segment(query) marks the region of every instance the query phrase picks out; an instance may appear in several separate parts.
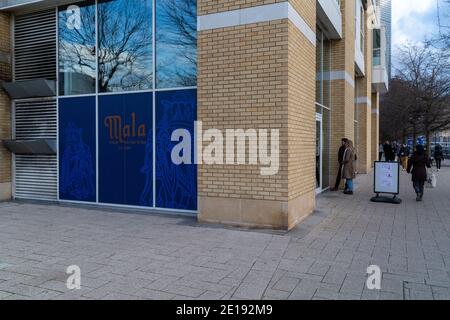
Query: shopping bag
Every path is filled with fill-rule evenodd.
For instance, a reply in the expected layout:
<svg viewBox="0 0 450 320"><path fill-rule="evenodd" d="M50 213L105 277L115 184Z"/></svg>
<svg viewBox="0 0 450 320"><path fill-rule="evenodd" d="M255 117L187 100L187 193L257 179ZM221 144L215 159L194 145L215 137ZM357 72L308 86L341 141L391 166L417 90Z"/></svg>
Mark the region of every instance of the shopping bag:
<svg viewBox="0 0 450 320"><path fill-rule="evenodd" d="M431 170L428 170L427 175L426 187L429 188L436 188L437 186L437 177L435 173Z"/></svg>

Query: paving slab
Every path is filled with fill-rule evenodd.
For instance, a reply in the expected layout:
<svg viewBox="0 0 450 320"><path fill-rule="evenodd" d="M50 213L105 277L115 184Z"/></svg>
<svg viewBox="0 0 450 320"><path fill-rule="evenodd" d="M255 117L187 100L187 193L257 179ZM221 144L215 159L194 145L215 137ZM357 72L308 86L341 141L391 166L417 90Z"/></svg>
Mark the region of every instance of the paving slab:
<svg viewBox="0 0 450 320"><path fill-rule="evenodd" d="M445 167L438 175L438 188L426 190L424 202L416 202L410 179L406 173L401 173L401 205L375 204L370 202L373 187L372 174L358 176L355 196L347 196L339 192L327 192L317 197L317 211L290 232L277 232L266 230L233 229L198 223L194 218L140 213L26 202L4 202L0 204L0 299L70 300L83 299L127 300L144 299L295 299L335 299L339 300L356 299L370 300L423 299L450 300L450 201L448 194L450 187L450 167ZM382 271L381 290L369 290L366 285L368 266L377 265ZM82 290L69 290L66 285L68 266L77 265L81 270Z"/></svg>

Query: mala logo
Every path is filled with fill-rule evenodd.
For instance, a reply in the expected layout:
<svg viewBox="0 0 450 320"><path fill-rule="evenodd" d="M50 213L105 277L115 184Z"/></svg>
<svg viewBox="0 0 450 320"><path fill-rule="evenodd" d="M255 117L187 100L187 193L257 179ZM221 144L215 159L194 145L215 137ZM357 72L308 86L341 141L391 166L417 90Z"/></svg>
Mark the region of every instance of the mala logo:
<svg viewBox="0 0 450 320"><path fill-rule="evenodd" d="M115 143L123 143L127 142L131 139L135 139L140 140L141 138L144 145L146 142L146 128L145 124L138 124L136 118L136 114L133 112L131 115L131 124L126 124L121 115L114 115L106 117L104 121L104 125L109 131L109 136L110 142Z"/></svg>
<svg viewBox="0 0 450 320"><path fill-rule="evenodd" d="M67 19L66 25L69 30L80 30L82 26L81 19L81 12L80 7L79 7L75 5L70 5L66 11Z"/></svg>

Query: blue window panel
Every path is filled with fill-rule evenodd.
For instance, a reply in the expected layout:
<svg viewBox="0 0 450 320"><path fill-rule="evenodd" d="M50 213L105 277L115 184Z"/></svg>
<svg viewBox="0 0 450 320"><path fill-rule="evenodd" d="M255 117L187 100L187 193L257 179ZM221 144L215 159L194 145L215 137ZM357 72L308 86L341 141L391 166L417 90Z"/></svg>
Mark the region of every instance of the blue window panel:
<svg viewBox="0 0 450 320"><path fill-rule="evenodd" d="M96 116L96 112L95 97L79 97L81 98L59 99L59 196L61 200L89 202L96 202L96 126L95 122Z"/></svg>
<svg viewBox="0 0 450 320"><path fill-rule="evenodd" d="M194 155L194 126L197 116L197 90L182 90L178 91L156 92L156 206L160 208L184 210L188 210L193 211L197 210L197 166L194 164L185 164L177 165L172 162L171 155L173 149L177 142L172 142L171 137L174 130L181 129L188 130L191 136L192 154L192 158Z"/></svg>
<svg viewBox="0 0 450 320"><path fill-rule="evenodd" d="M153 207L153 120L152 93L137 93L135 94L126 94L99 96L99 199L101 203L149 207Z"/></svg>

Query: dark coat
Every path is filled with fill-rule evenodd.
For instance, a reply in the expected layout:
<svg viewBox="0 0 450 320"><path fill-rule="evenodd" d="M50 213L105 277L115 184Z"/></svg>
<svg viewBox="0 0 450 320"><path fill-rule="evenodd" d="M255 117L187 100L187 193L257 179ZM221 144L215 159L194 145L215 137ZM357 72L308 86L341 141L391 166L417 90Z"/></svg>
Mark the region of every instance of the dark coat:
<svg viewBox="0 0 450 320"><path fill-rule="evenodd" d="M399 156L401 157L405 157L409 156L409 153L407 148L405 147L401 147L401 148L399 152Z"/></svg>
<svg viewBox="0 0 450 320"><path fill-rule="evenodd" d="M383 147L386 160L387 161L391 161L395 160L395 155L394 150L392 145L388 144L384 144L384 146Z"/></svg>
<svg viewBox="0 0 450 320"><path fill-rule="evenodd" d="M342 178L345 179L352 179L356 178L356 174L355 163L356 156L353 148L349 148L345 150L345 152L343 162L343 167Z"/></svg>
<svg viewBox="0 0 450 320"><path fill-rule="evenodd" d="M409 159L408 164L407 172L412 174L412 178L413 182L423 182L427 180L427 168L431 168L431 163L429 159L426 155L422 154L414 153L414 155Z"/></svg>
<svg viewBox="0 0 450 320"><path fill-rule="evenodd" d="M444 158L444 154L442 148L438 147L436 147L434 154L434 158L438 160L443 160Z"/></svg>
<svg viewBox="0 0 450 320"><path fill-rule="evenodd" d="M345 146L341 146L338 153L338 160L340 165L342 165L344 160L344 155L346 148Z"/></svg>

